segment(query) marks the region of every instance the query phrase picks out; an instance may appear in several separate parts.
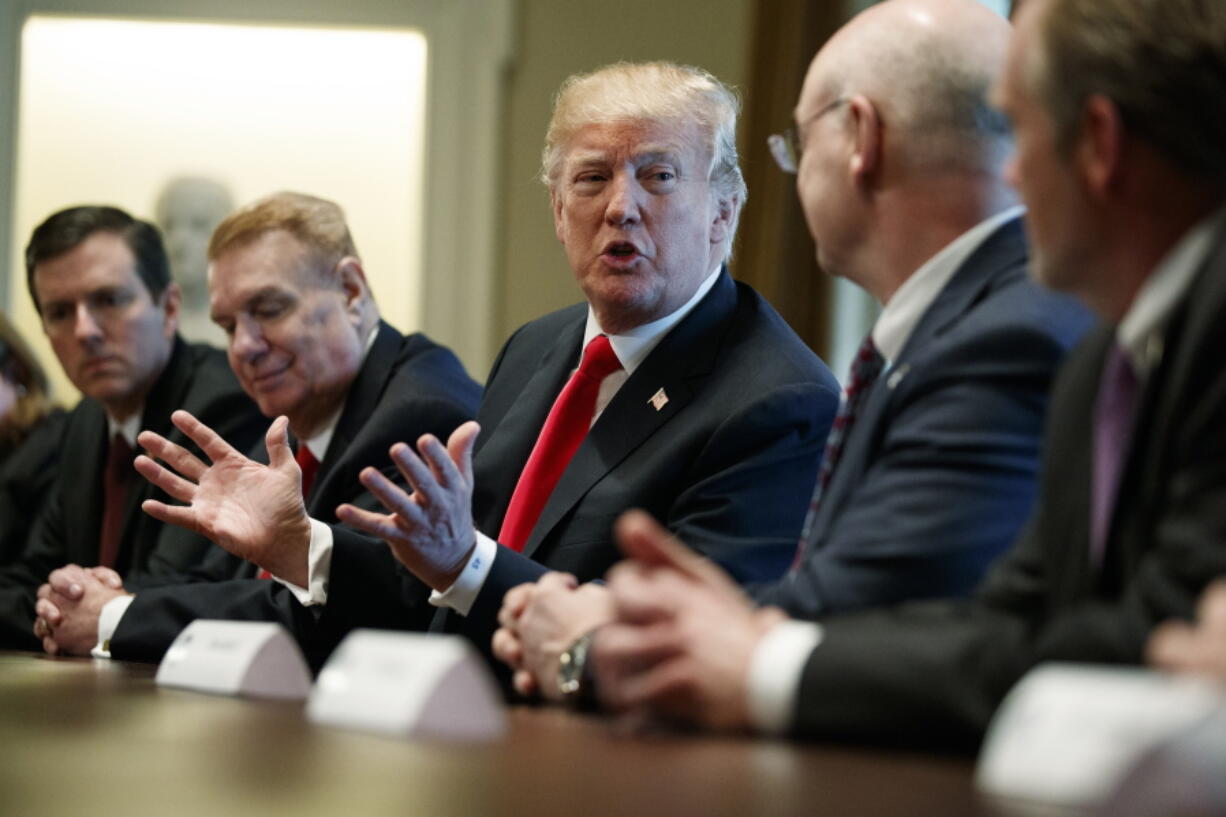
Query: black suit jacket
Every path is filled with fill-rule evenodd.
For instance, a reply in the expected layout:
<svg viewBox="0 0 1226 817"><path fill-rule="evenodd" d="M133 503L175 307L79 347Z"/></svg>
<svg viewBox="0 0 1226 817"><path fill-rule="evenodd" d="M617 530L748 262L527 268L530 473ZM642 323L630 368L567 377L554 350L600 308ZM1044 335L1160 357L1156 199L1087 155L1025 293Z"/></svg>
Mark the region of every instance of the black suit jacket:
<svg viewBox="0 0 1226 817"><path fill-rule="evenodd" d="M1191 617L1198 596L1211 578L1226 573L1226 370L1220 358L1226 343L1226 237L1219 234L1209 257L1165 330L1161 360L1145 382L1134 435L1101 570L1089 564L1089 542L1093 407L1106 354L1114 339L1114 327L1099 328L1077 348L1058 377L1049 413L1039 503L1019 543L994 567L974 601L931 603L824 621L825 636L804 667L795 728L800 735L974 745L1004 694L1023 673L1044 660L1140 663L1146 638L1156 623L1171 617Z"/></svg>
<svg viewBox="0 0 1226 817"><path fill-rule="evenodd" d="M760 296L724 273L703 300L660 341L604 410L559 480L521 554L500 547L486 584L466 619L443 611L431 627L466 632L480 648L487 649L504 592L514 585L535 579L547 570L570 571L582 581L599 579L620 557L611 533L612 523L626 508L644 507L690 543L744 581L778 577L791 561L826 433L838 405L838 386L831 374ZM482 428L475 455L474 519L479 530L495 539L516 483L553 402L578 361L588 306L581 304L528 323L507 341L492 370L479 416ZM433 614L421 585L407 579L401 596L371 594L379 566L371 554L385 546L341 530L335 540L329 601L324 617L343 616L352 625L404 628L425 628ZM649 399L662 389L669 400L658 412Z"/></svg>
<svg viewBox="0 0 1226 817"><path fill-rule="evenodd" d="M85 397L70 414L62 439L65 461L48 502L38 518L21 559L0 571L0 644L10 647L40 649L32 633L34 595L50 571L69 563L97 565L100 526L103 513L102 477L109 443L106 413L99 402ZM205 345L189 345L176 337L171 357L147 397L140 426L197 450L170 422L170 413L180 408L187 409L236 447L249 448L263 433L266 422L238 384L222 353ZM136 476L129 493L116 568L133 587L187 571L198 565L215 546L202 536L173 525L166 525L144 513L139 506L145 499L156 498L169 503L174 500L146 481Z"/></svg>
<svg viewBox="0 0 1226 817"><path fill-rule="evenodd" d="M1066 352L1093 322L1089 312L1072 299L1043 289L1027 280L1027 244L1019 218L997 228L960 266L919 321L900 353L867 396L812 523L803 563L781 581L752 589L757 602L782 606L792 617L806 618L917 599L968 595L977 587L990 563L1014 541L1030 512L1037 487L1040 441L1050 385Z"/></svg>
<svg viewBox="0 0 1226 817"><path fill-rule="evenodd" d="M0 464L0 567L19 560L29 539L30 530L50 495L59 471L63 432L67 423L67 412L57 409L41 420Z"/></svg>
<svg viewBox="0 0 1226 817"><path fill-rule="evenodd" d="M329 523L336 522L335 509L344 502L374 509L379 505L357 480L359 472L370 465L379 468L392 479L401 480L387 453L394 443L429 433L445 439L455 427L474 417L482 389L468 377L454 353L419 334L404 336L386 323L381 323L375 340L347 396L346 403L306 503L312 517ZM229 581L177 584L138 592L113 635L110 647L113 658L158 662L178 633L196 618L280 621L297 636L313 663L319 663L322 642L330 647L337 637L316 627L315 616L278 582L255 579L255 566L244 562L245 577ZM377 555L382 557L385 581L398 582L394 559L385 545ZM217 548L215 561L234 559ZM267 459L262 441L257 447L262 458Z"/></svg>

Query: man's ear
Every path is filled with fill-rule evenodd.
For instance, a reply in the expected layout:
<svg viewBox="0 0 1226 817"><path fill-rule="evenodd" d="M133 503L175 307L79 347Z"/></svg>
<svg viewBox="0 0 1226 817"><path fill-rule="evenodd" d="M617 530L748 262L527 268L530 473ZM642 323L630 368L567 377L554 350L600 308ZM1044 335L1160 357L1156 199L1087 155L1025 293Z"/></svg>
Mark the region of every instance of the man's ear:
<svg viewBox="0 0 1226 817"><path fill-rule="evenodd" d="M562 214L563 205L562 196L556 188L551 187L550 194L551 209L553 213L555 228L555 233L559 241L564 245L566 243L563 219Z"/></svg>
<svg viewBox="0 0 1226 817"><path fill-rule="evenodd" d="M862 95L855 95L848 101L849 115L854 141L852 152L848 162L848 170L851 175L853 183L857 188L866 188L870 186L880 169L882 148L881 128L882 124L879 114L872 102Z"/></svg>
<svg viewBox="0 0 1226 817"><path fill-rule="evenodd" d="M173 337L178 330L181 310L181 291L178 284L170 281L160 297L160 305L164 313L164 335L168 338Z"/></svg>
<svg viewBox="0 0 1226 817"><path fill-rule="evenodd" d="M1100 197L1106 194L1118 183L1125 136L1125 128L1119 109L1113 101L1100 94L1090 94L1084 102L1079 123L1076 146L1073 153L1079 172L1091 194Z"/></svg>
<svg viewBox="0 0 1226 817"><path fill-rule="evenodd" d="M738 195L733 194L726 196L715 196L715 213L712 221L710 233L710 243L714 245L724 243L730 234L736 221L736 217L740 207L740 199Z"/></svg>
<svg viewBox="0 0 1226 817"><path fill-rule="evenodd" d="M369 288L360 259L353 256L344 256L337 266L337 273L345 299L347 312L352 320L359 322L364 316L365 306L369 299Z"/></svg>

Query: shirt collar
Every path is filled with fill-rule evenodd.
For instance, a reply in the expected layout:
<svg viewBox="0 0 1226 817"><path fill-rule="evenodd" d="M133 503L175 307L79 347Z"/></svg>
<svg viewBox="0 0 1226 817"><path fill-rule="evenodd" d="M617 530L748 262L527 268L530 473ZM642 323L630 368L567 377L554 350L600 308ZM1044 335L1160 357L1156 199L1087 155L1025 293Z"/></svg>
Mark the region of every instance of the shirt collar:
<svg viewBox="0 0 1226 817"><path fill-rule="evenodd" d="M924 314L958 269L1000 226L1022 216L1025 212L1023 207L1015 205L984 220L952 241L917 269L896 291L885 305L872 330L874 344L887 363L897 358Z"/></svg>
<svg viewBox="0 0 1226 817"><path fill-rule="evenodd" d="M341 408L323 425L318 433L304 440L299 440L300 444L305 445L318 462L323 462L345 405L343 402ZM363 353L363 357L359 367L359 373L364 365L377 336L379 326L377 323L368 336Z"/></svg>
<svg viewBox="0 0 1226 817"><path fill-rule="evenodd" d="M108 427L108 440L112 440L117 433L121 434L125 440L134 450L137 446L136 439L138 434L141 429L142 409L129 416L127 420L120 422L115 420L109 413L106 415Z"/></svg>
<svg viewBox="0 0 1226 817"><path fill-rule="evenodd" d="M1162 353L1162 331L1175 308L1185 294L1210 251L1215 237L1226 225L1226 206L1223 206L1188 230L1167 253L1142 285L1116 331L1117 341L1127 353L1137 373L1142 375L1152 370L1160 361Z"/></svg>
<svg viewBox="0 0 1226 817"><path fill-rule="evenodd" d="M608 335L611 347L627 375L632 374L664 335L685 317L711 289L717 281L722 270L722 263L705 279L691 298L678 309L664 317L617 335ZM600 327L592 309L589 305L582 349L596 336L604 333Z"/></svg>

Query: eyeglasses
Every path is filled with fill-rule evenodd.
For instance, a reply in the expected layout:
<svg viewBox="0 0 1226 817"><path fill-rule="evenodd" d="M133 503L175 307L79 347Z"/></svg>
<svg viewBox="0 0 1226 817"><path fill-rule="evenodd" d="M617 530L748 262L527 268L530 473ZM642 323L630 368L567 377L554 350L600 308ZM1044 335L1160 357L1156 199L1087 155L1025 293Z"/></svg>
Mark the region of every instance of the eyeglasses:
<svg viewBox="0 0 1226 817"><path fill-rule="evenodd" d="M800 158L803 148L798 126L790 127L782 134L773 134L768 137L767 142L772 156L781 170L786 173L797 174ZM809 125L850 100L846 97L840 97L827 104L812 115L802 125Z"/></svg>

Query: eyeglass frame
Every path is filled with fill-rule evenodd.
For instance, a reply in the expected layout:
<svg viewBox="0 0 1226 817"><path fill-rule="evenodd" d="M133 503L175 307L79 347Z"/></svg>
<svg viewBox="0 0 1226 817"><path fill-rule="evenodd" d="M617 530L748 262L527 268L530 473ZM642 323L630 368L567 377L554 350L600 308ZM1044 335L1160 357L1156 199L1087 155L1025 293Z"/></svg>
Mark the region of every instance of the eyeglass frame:
<svg viewBox="0 0 1226 817"><path fill-rule="evenodd" d="M783 172L793 175L797 174L803 149L799 131L801 126L808 126L828 113L849 102L851 97L839 97L824 106L805 120L805 122L788 128L781 134L773 134L767 137L767 144L773 159Z"/></svg>

